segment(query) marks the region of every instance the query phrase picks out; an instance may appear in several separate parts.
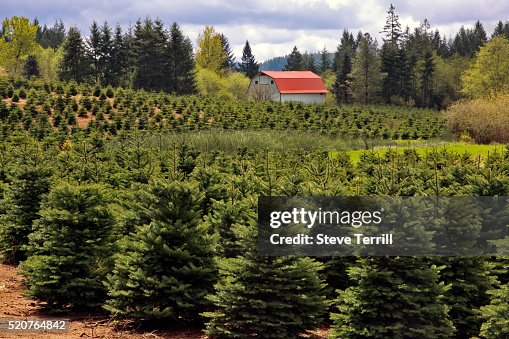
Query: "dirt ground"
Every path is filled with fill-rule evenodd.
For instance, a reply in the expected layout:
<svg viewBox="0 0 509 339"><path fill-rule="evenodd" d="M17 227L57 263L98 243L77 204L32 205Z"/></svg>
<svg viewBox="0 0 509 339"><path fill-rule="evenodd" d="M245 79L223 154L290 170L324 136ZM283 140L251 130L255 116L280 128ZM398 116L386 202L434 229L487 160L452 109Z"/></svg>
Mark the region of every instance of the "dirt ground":
<svg viewBox="0 0 509 339"><path fill-rule="evenodd" d="M106 316L100 316L92 314L74 314L63 316L47 315L42 312L35 301L31 300L23 295L22 276L16 273L16 268L11 266L0 264L0 318L28 318L32 319L41 318L49 318L53 319L60 318L70 320L70 328L69 332L63 333L44 333L40 332L20 333L10 333L0 331L0 339L4 338L9 339L19 338L24 339L39 339L98 338L132 339L137 338L158 339L162 338L175 339L206 339L206 337L199 328L193 329L187 329L156 331L138 331L129 326L129 324L114 324L112 320ZM329 330L325 327L313 332L309 338L326 338Z"/></svg>
<svg viewBox="0 0 509 339"><path fill-rule="evenodd" d="M39 318L54 318L70 319L70 328L69 332L63 333L43 333L39 332L21 333L20 332L14 333L0 332L0 338L22 338L31 339L36 338L51 339L86 338L123 338L127 339L142 338L158 339L159 338L192 339L203 339L207 337L202 334L201 329L196 329L164 331L140 332L130 329L120 329L120 325L114 325L109 317L85 314L74 314L63 316L46 315L42 313L35 302L23 296L22 277L16 273L16 268L9 266L0 264L0 318L28 318L32 319Z"/></svg>

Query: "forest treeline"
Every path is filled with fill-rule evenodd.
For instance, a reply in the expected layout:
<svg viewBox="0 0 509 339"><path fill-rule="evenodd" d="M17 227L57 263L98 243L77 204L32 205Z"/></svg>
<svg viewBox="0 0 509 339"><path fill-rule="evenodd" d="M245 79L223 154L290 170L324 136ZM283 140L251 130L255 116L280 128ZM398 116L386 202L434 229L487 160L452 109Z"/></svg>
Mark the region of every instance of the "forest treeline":
<svg viewBox="0 0 509 339"><path fill-rule="evenodd" d="M31 22L26 18L14 17L4 20L1 32L0 64L11 74L40 77L49 80L72 81L97 85L170 92L180 95L197 93L235 99L245 99L249 79L258 71L259 65L247 40L240 60L234 56L227 37L207 25L196 41L196 49L176 22L167 28L161 20L140 19L125 31L118 25L112 28L106 21L101 25L94 21L86 34L73 27L67 29L61 20L50 27L40 25L37 20ZM388 103L411 106L443 108L462 97L462 75L470 66L475 55L490 40L480 20L471 28L462 27L453 38L446 38L425 19L419 26L413 29L401 27L395 7L391 5L388 12L386 24L382 29L383 40L380 45L369 33L359 32L355 35L345 29L333 57L325 48L320 53L320 60L317 64L314 57L307 52L302 55L296 45L287 59L285 70L309 70L321 74L338 103ZM509 22L499 21L490 38L503 37L509 40ZM17 49L22 53L10 53L9 49Z"/></svg>

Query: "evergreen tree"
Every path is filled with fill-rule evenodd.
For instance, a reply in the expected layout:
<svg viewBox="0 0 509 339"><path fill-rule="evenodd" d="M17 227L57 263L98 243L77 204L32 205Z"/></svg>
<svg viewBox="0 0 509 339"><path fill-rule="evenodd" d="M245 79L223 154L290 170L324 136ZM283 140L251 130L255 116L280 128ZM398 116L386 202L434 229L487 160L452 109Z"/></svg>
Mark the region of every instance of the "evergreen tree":
<svg viewBox="0 0 509 339"><path fill-rule="evenodd" d="M430 107L432 103L431 101L433 93L433 78L435 70L435 65L433 55L431 51L425 51L424 57L420 71L420 83L421 101L421 105L425 107Z"/></svg>
<svg viewBox="0 0 509 339"><path fill-rule="evenodd" d="M115 28L114 35L112 43L110 61L109 65L110 83L114 87L127 85L127 81L126 77L127 73L126 69L128 66L128 52L126 47L126 43L120 25L117 25Z"/></svg>
<svg viewBox="0 0 509 339"><path fill-rule="evenodd" d="M169 79L168 90L179 95L193 94L197 92L194 67L193 47L190 39L184 36L179 26L175 23L173 23L170 29L170 33L168 47L168 77Z"/></svg>
<svg viewBox="0 0 509 339"><path fill-rule="evenodd" d="M92 76L95 83L100 83L101 76L102 72L101 57L101 32L99 27L95 19L90 26L90 34L87 40L87 45L86 45L92 68Z"/></svg>
<svg viewBox="0 0 509 339"><path fill-rule="evenodd" d="M377 100L379 95L381 84L383 77L380 68L380 59L378 55L376 41L373 41L370 35L366 33L364 37L360 41L356 53L355 60L352 66L352 72L350 73L352 94L353 98L357 101L365 104L373 102Z"/></svg>
<svg viewBox="0 0 509 339"><path fill-rule="evenodd" d="M351 103L351 94L350 85L351 81L350 74L352 70L352 62L350 53L342 53L343 58L341 62L338 67L338 71L336 74L336 79L334 85L334 92L336 99L338 103Z"/></svg>
<svg viewBox="0 0 509 339"><path fill-rule="evenodd" d="M26 259L26 247L28 244L28 237L32 230L32 223L39 218L39 209L44 196L49 190L51 182L50 178L52 174L41 155L40 150L36 149L18 159L19 163L16 171L13 176L10 186L6 193L5 204L5 214L1 216L0 237L0 252L3 256L4 263L16 264Z"/></svg>
<svg viewBox="0 0 509 339"><path fill-rule="evenodd" d="M247 77L252 78L259 70L259 64L257 63L250 46L248 41L246 39L246 43L243 49L242 61L239 67L240 71L246 75Z"/></svg>
<svg viewBox="0 0 509 339"><path fill-rule="evenodd" d="M398 78L399 72L397 55L398 57L398 46L390 42L386 42L382 47L380 56L381 62L381 71L385 75L383 79L382 86L382 97L386 103L389 103L393 97L399 95L398 88Z"/></svg>
<svg viewBox="0 0 509 339"><path fill-rule="evenodd" d="M113 42L112 37L112 32L106 20L101 28L99 46L100 57L99 62L99 67L101 71L100 76L100 82L103 86L107 86L112 84L116 76L113 72L112 67Z"/></svg>
<svg viewBox="0 0 509 339"><path fill-rule="evenodd" d="M506 21L505 24L501 21L499 21L495 27L491 37L492 38L499 36L504 37L509 40L509 21Z"/></svg>
<svg viewBox="0 0 509 339"><path fill-rule="evenodd" d="M438 282L439 276L437 267L431 266L425 258L405 257L367 257L359 260L360 266L351 268L349 275L354 285L341 292L336 304L340 312L331 316L334 321L334 327L333 334L340 338L417 338L421 339L452 338L454 331L454 327L447 314L447 307L441 299L446 291L444 284Z"/></svg>
<svg viewBox="0 0 509 339"><path fill-rule="evenodd" d="M133 83L133 87L138 89L142 88L146 90L164 90L166 82L165 76L166 64L166 53L167 37L161 21L157 20L153 22L149 17L142 24L140 20L137 21L134 28L134 35L132 43L134 67L135 73Z"/></svg>
<svg viewBox="0 0 509 339"><path fill-rule="evenodd" d="M123 242L112 273L108 278L109 298L105 307L114 314L141 320L163 319L173 321L188 321L196 319L199 313L210 303L204 297L211 292L216 275L213 255L213 240L200 217L201 213L200 206L203 196L194 184L159 180L152 183L148 189L140 192L140 220L148 220L146 224L138 226Z"/></svg>
<svg viewBox="0 0 509 339"><path fill-rule="evenodd" d="M489 292L492 295L490 304L481 308L483 317L485 320L481 327L480 336L484 338L505 338L509 337L509 322L508 318L509 310L509 284L505 284L500 289L496 289Z"/></svg>
<svg viewBox="0 0 509 339"><path fill-rule="evenodd" d="M326 48L325 46L324 48L320 53L320 61L319 68L320 74L322 74L328 70L331 66L330 62L329 53Z"/></svg>
<svg viewBox="0 0 509 339"><path fill-rule="evenodd" d="M223 34L220 34L221 45L223 50L224 54L226 57L223 64L223 69L226 70L234 70L235 68L235 58L232 50L227 37Z"/></svg>
<svg viewBox="0 0 509 339"><path fill-rule="evenodd" d="M386 23L381 33L385 34L384 42L393 46L397 46L400 40L401 34L402 34L401 25L399 22L399 16L395 14L395 8L391 3L386 20Z"/></svg>
<svg viewBox="0 0 509 339"><path fill-rule="evenodd" d="M54 23L53 27L49 28L45 25L41 30L40 26L36 37L37 44L38 43L44 48L51 48L55 50L63 44L65 40L65 26L61 20Z"/></svg>
<svg viewBox="0 0 509 339"><path fill-rule="evenodd" d="M316 68L314 56L306 52L305 52L303 56L302 57L302 70L306 70L315 73L317 72L317 68Z"/></svg>
<svg viewBox="0 0 509 339"><path fill-rule="evenodd" d="M352 62L355 51L355 41L353 35L346 30L344 30L339 44L335 53L332 67L334 72L336 73L336 78L333 89L337 103L349 103L351 100L351 93L350 86L351 82L350 73L352 69Z"/></svg>
<svg viewBox="0 0 509 339"><path fill-rule="evenodd" d="M35 77L39 77L40 73L39 65L35 56L31 55L30 54L25 62L23 70L23 75L28 79L29 79L33 76Z"/></svg>
<svg viewBox="0 0 509 339"><path fill-rule="evenodd" d="M87 81L89 75L91 71L90 64L85 52L85 47L80 33L76 27L72 27L70 28L63 46L63 57L60 65L59 76L60 80L65 81L75 81L79 83Z"/></svg>
<svg viewBox="0 0 509 339"><path fill-rule="evenodd" d="M91 307L97 307L101 305L105 296L105 289L103 283L106 273L109 269L107 263L112 253L112 234L114 219L107 205L107 201L102 192L103 187L83 185L77 186L62 184L52 189L40 213L41 217L34 225L34 231L30 238L29 251L31 255L21 266L22 273L25 277L29 295L47 303L46 307L55 309Z"/></svg>
<svg viewBox="0 0 509 339"><path fill-rule="evenodd" d="M291 53L288 57L286 66L284 67L283 71L300 71L304 69L303 60L304 62L303 57L301 53L298 50L296 46L295 45Z"/></svg>
<svg viewBox="0 0 509 339"><path fill-rule="evenodd" d="M408 58L405 47L402 47L398 49L396 57L396 74L395 78L396 82L396 92L402 99L407 100L411 96L412 86L412 66L410 61Z"/></svg>
<svg viewBox="0 0 509 339"><path fill-rule="evenodd" d="M234 230L241 242L242 254L234 258L223 259L219 262L221 278L215 286L216 293L209 297L216 307L215 312L207 312L203 314L210 319L204 332L215 338L248 338L252 337L273 338L296 338L305 332L314 328L320 324L321 318L327 309L328 303L322 293L325 285L317 273L323 267L310 258L290 257L267 257L258 255L256 244L256 226L252 224L236 225Z"/></svg>

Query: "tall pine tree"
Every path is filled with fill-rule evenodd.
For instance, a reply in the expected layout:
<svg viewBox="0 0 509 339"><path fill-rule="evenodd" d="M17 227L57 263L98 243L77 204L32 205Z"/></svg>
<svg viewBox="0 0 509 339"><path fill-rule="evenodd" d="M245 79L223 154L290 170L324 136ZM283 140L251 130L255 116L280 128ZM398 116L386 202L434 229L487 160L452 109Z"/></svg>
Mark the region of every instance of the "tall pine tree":
<svg viewBox="0 0 509 339"><path fill-rule="evenodd" d="M240 66L239 67L240 71L246 75L247 77L251 78L257 73L258 73L259 68L259 64L257 63L255 58L252 52L249 42L247 40L243 49L243 53Z"/></svg>
<svg viewBox="0 0 509 339"><path fill-rule="evenodd" d="M183 95L197 93L194 66L193 48L190 39L184 36L182 31L177 23L173 23L170 29L169 43L167 48L168 54L168 78L169 82L167 86L168 91L173 92L179 95Z"/></svg>
<svg viewBox="0 0 509 339"><path fill-rule="evenodd" d="M70 27L67 37L63 45L63 53L62 60L60 64L59 75L60 80L65 81L71 81L73 80L79 83L86 82L91 74L91 67L81 35L79 31L76 27Z"/></svg>
<svg viewBox="0 0 509 339"><path fill-rule="evenodd" d="M283 69L283 71L300 71L304 69L304 62L302 54L299 51L295 45L291 53L288 57L287 59L287 63Z"/></svg>

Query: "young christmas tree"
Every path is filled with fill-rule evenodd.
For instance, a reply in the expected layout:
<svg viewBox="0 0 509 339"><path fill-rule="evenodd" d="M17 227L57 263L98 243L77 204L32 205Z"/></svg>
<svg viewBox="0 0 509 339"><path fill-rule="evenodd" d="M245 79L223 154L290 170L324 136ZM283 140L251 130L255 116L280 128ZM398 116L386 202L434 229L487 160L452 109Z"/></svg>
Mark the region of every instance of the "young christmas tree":
<svg viewBox="0 0 509 339"><path fill-rule="evenodd" d="M235 228L243 248L243 254L233 258L224 258L220 260L220 279L215 286L216 290L215 294L209 297L216 307L216 311L203 313L211 320L207 323L206 333L214 338L246 338L250 337L273 338L295 338L309 330L318 326L329 304L326 300L323 291L325 285L317 273L323 267L310 258L288 257L276 257L258 256L256 245L256 225L252 223L247 226L236 224Z"/></svg>
<svg viewBox="0 0 509 339"><path fill-rule="evenodd" d="M40 205L44 195L48 192L51 182L51 171L40 163L35 164L33 162L28 165L19 165L16 172L13 176L10 186L6 192L6 197L4 201L5 214L0 218L0 253L3 257L4 262L12 264L17 264L21 261L26 259L26 247L28 244L28 236L32 231L32 225L33 221L39 218L39 213Z"/></svg>
<svg viewBox="0 0 509 339"><path fill-rule="evenodd" d="M360 266L351 268L350 277L355 285L341 292L336 302L340 313L331 316L334 322L333 334L340 338L417 338L422 339L451 338L455 331L454 327L447 314L448 310L442 299L446 289L443 283L438 283L439 276L437 268L429 264L427 258L403 257L365 257L360 260Z"/></svg>
<svg viewBox="0 0 509 339"><path fill-rule="evenodd" d="M120 251L116 258L113 272L108 279L109 299L104 307L115 315L126 316L143 321L163 319L169 321L193 321L210 304L204 297L211 292L217 276L214 255L214 239L209 233L201 219L201 211L200 207L203 197L195 184L159 180L153 182L148 189L140 194L141 200L139 206L151 222L136 227L135 231L128 235L121 244Z"/></svg>
<svg viewBox="0 0 509 339"><path fill-rule="evenodd" d="M107 271L111 268L109 259L113 253L112 236L114 218L108 207L103 187L89 185L75 186L68 184L62 184L54 188L50 193L40 212L41 218L34 223L34 231L30 236L28 251L31 256L20 265L21 271L25 278L27 287L27 294L47 303L47 307L55 309L99 307L104 301L105 295L104 282Z"/></svg>
<svg viewBox="0 0 509 339"><path fill-rule="evenodd" d="M488 305L481 308L482 314L486 320L482 325L480 335L485 338L509 338L509 284L505 284L499 289L493 290L489 292L492 296L491 303Z"/></svg>

